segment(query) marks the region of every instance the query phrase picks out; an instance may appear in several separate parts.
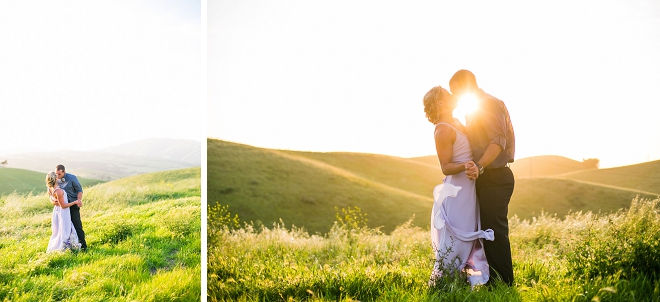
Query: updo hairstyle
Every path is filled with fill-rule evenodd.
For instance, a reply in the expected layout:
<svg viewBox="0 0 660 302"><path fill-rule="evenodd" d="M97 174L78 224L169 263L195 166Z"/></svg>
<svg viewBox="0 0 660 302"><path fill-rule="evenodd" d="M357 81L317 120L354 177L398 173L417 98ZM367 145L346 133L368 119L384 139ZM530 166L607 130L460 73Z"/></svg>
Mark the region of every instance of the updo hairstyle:
<svg viewBox="0 0 660 302"><path fill-rule="evenodd" d="M436 86L427 92L423 99L424 106L424 110L427 118L432 124L437 124L438 120L439 101L442 101L443 97L449 93L445 89L440 86Z"/></svg>
<svg viewBox="0 0 660 302"><path fill-rule="evenodd" d="M47 174L45 181L48 188L51 188L55 186L57 180L57 176L55 172L52 171Z"/></svg>

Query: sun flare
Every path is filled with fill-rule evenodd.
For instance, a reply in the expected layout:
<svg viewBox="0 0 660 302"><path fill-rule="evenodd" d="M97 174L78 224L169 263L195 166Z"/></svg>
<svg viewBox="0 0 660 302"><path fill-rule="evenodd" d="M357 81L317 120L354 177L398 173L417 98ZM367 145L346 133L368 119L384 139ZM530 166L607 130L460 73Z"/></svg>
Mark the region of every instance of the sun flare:
<svg viewBox="0 0 660 302"><path fill-rule="evenodd" d="M466 123L465 119L466 115L470 114L478 109L478 100L474 94L469 93L462 96L458 101L458 105L454 111L454 117L458 118L464 125Z"/></svg>

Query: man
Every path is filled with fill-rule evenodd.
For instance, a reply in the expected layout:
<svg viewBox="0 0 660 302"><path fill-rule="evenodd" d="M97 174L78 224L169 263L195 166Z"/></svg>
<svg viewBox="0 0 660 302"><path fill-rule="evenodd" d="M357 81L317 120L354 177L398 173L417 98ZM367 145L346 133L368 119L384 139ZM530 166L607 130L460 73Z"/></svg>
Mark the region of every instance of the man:
<svg viewBox="0 0 660 302"><path fill-rule="evenodd" d="M514 161L515 141L513 128L507 108L502 101L486 93L478 87L474 74L467 70L458 70L450 80L450 91L458 97L467 94L473 94L478 100L478 109L466 117L466 132L474 157L474 163L466 173L470 179L476 179L476 191L480 209L481 229L493 229L495 237L495 241L484 241L484 249L490 268L490 274L501 278L504 283L512 286L514 281L508 226L508 205L514 189L514 178L509 163Z"/></svg>
<svg viewBox="0 0 660 302"><path fill-rule="evenodd" d="M56 173L59 185L59 187L63 189L66 194L69 202L80 201L82 206L83 190L76 176L65 172L65 167L61 164L56 166ZM76 231L79 240L81 244L81 250L86 251L87 247L81 219L80 216L80 208L76 205L74 205L69 208L72 222ZM51 198L51 202L56 206L57 201Z"/></svg>

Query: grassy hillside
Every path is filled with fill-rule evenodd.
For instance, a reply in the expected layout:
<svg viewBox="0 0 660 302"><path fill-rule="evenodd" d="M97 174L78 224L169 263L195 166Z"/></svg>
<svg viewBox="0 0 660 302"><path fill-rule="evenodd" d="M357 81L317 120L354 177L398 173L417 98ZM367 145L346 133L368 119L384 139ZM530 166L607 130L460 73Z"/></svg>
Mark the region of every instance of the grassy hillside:
<svg viewBox="0 0 660 302"><path fill-rule="evenodd" d="M288 225L303 226L313 232L327 232L335 215L334 207L358 206L369 214L369 227L386 226L383 230L389 232L415 214L415 224L427 226L432 204L431 193L434 186L442 182L443 177L438 165L434 166L424 158L407 159L381 155L352 153L322 153L272 150L210 139L208 143L208 200L211 205L216 203L227 205L244 219L263 222L268 227L281 218ZM509 216L517 215L523 219L538 216L542 211L562 216L571 211L611 212L626 207L638 193L568 180L545 178L518 178L510 206ZM642 194L642 197L655 197L655 195Z"/></svg>
<svg viewBox="0 0 660 302"><path fill-rule="evenodd" d="M0 196L9 194L13 192L20 193L25 193L34 192L35 194L47 191L46 190L45 181L46 173L39 172L21 169L7 168L0 168ZM91 186L104 182L105 181L78 177L79 180L84 189Z"/></svg>
<svg viewBox="0 0 660 302"><path fill-rule="evenodd" d="M624 187L653 193L660 194L660 161L654 161L645 163L621 167L586 171L565 175L564 177L569 179L593 182L620 187Z"/></svg>
<svg viewBox="0 0 660 302"><path fill-rule="evenodd" d="M565 157L552 155L548 155L546 156L537 156L518 159L513 163L511 163L511 168L514 174L518 178L543 177L553 176L573 172L592 169L596 167L589 167L583 162L576 161Z"/></svg>
<svg viewBox="0 0 660 302"><path fill-rule="evenodd" d="M97 185L86 191L84 197L85 202L81 212L89 250L84 253L45 253L51 233L51 218L52 208L46 195L29 196L16 194L0 197L0 293L0 301L183 301L199 300L201 294L200 283L200 226L200 168L178 170L141 175Z"/></svg>
<svg viewBox="0 0 660 302"><path fill-rule="evenodd" d="M291 153L258 148L223 141L208 139L208 203L212 205L218 203L230 206L232 210L238 212L245 221L260 221L268 226L282 218L287 225L303 226L313 232L327 232L334 218L335 207L358 206L369 213L369 225L373 227L384 226L386 231L391 231L395 226L408 220L412 215L416 215L418 224L428 219L432 203L431 192L424 196L376 182L340 168Z"/></svg>
<svg viewBox="0 0 660 302"><path fill-rule="evenodd" d="M516 215L524 220L540 215L542 211L546 213L556 214L561 218L569 212L586 211L607 213L616 211L629 206L631 200L637 196L644 198L656 198L658 195L641 194L634 192L581 183L570 180L546 178L517 179L513 195L509 207L509 216Z"/></svg>
<svg viewBox="0 0 660 302"><path fill-rule="evenodd" d="M573 172L591 169L585 165L585 163L573 160L565 157L552 155L548 155L546 156L537 156L519 159L518 159L513 163L511 163L511 168L516 178L545 177L558 175ZM432 155L430 156L416 157L408 159L418 162L436 167L440 166L436 155Z"/></svg>
<svg viewBox="0 0 660 302"><path fill-rule="evenodd" d="M356 175L370 180L376 182L424 196L429 196L437 184L442 183L444 176L439 165L431 166L408 159L384 155L340 152L323 153L315 152L282 151L291 155L303 157L311 159L331 165L350 172Z"/></svg>
<svg viewBox="0 0 660 302"><path fill-rule="evenodd" d="M432 287L427 284L434 262L428 230L407 224L397 227L389 236L369 229L334 226L326 236L316 236L297 229L288 229L280 226L270 229L255 229L249 225L237 228L229 213L217 208L208 210L218 218L215 224L209 224L208 291L209 301L505 301L660 301L660 199L633 202L629 210L603 215L572 213L563 220L556 217L542 216L532 222L513 219L509 223L514 274L514 286L509 287L496 282L492 287L474 290L461 278L445 278Z"/></svg>

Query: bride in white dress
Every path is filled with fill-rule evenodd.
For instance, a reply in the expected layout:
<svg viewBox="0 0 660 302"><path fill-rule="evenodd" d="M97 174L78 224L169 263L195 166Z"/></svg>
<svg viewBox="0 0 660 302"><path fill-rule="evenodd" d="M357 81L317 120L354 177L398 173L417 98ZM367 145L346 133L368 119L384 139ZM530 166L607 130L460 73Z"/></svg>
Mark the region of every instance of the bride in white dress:
<svg viewBox="0 0 660 302"><path fill-rule="evenodd" d="M58 205L54 205L52 217L52 235L49 241L47 252L62 251L68 249L75 250L79 250L81 245L79 242L75 229L71 220L70 210L69 207L73 205L81 206L81 202L77 201L69 203L67 196L57 183L57 176L55 172L48 172L46 179L46 184L48 188L48 194L52 199L57 200Z"/></svg>
<svg viewBox="0 0 660 302"><path fill-rule="evenodd" d="M435 188L433 194L435 199L431 217L431 236L433 249L436 259L429 283L431 286L445 272L453 275L459 272L465 272L471 285L485 284L489 278L489 268L483 248L482 239L494 241L494 233L490 229L483 231L480 227L480 217L475 188L475 181L467 178L465 171L474 164L471 150L463 125L453 117L453 110L457 107L457 102L449 92L438 85L431 89L424 97L425 114L429 121L435 125L435 140L437 153L443 172L446 176L444 182Z"/></svg>

